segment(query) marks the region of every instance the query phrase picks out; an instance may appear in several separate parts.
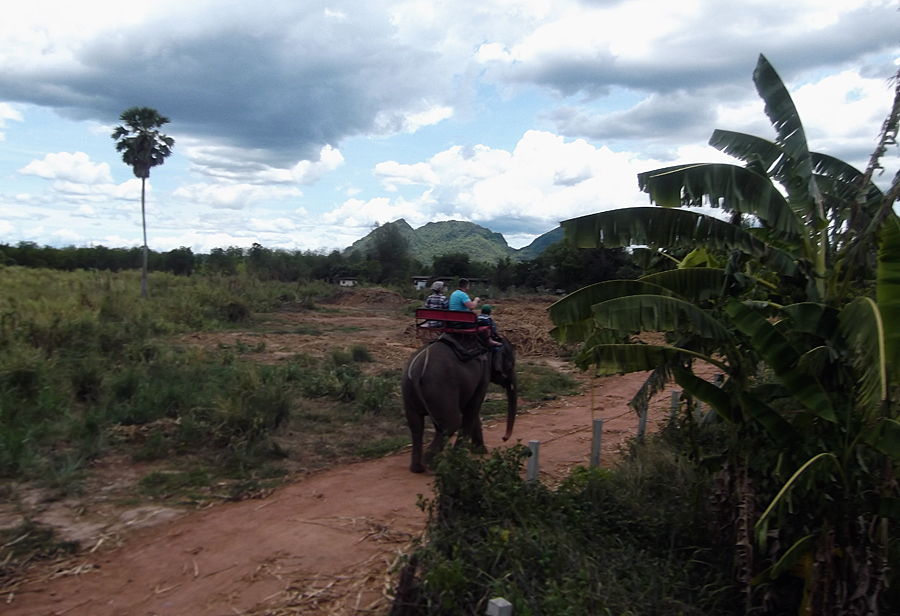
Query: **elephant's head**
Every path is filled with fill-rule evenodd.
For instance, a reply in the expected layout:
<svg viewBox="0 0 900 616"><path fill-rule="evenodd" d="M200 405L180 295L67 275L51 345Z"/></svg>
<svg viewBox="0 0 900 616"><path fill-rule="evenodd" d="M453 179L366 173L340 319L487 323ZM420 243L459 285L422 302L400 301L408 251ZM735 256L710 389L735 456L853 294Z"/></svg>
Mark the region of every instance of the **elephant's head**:
<svg viewBox="0 0 900 616"><path fill-rule="evenodd" d="M508 409L505 435L503 437L503 441L507 441L511 436L517 411L517 402L518 396L515 366L515 349L508 339L501 337L503 345L493 352L491 372L491 382L498 384L506 389L508 405Z"/></svg>

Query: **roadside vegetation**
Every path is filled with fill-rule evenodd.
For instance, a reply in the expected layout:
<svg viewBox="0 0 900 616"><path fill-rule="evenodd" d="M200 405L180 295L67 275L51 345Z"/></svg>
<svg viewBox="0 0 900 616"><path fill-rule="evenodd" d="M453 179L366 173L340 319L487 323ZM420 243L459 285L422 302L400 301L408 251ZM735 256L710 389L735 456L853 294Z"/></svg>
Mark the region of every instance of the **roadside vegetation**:
<svg viewBox="0 0 900 616"><path fill-rule="evenodd" d="M434 498L419 503L429 514L428 530L422 544L410 556L400 576L392 616L484 614L489 600L500 596L514 604L514 614L543 615L647 614L680 616L741 613L733 607L741 603L740 591L730 584L732 539L714 525L712 474L691 464L678 444L652 437L644 446L634 446L613 470L579 467L555 489L521 480L529 451L523 447L495 451L487 461L459 449L445 450L438 462Z"/></svg>

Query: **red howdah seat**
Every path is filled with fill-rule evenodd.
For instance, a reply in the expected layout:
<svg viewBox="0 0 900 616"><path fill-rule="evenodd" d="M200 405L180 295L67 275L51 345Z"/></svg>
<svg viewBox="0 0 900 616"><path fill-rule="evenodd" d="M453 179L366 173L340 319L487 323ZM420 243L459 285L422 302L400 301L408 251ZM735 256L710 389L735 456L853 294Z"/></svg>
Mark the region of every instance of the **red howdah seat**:
<svg viewBox="0 0 900 616"><path fill-rule="evenodd" d="M421 308L416 310L416 327L417 331L425 330L430 332L445 333L456 333L473 335L477 333L476 326L477 315L473 312ZM432 327L428 326L428 321L438 321L443 323L443 327Z"/></svg>

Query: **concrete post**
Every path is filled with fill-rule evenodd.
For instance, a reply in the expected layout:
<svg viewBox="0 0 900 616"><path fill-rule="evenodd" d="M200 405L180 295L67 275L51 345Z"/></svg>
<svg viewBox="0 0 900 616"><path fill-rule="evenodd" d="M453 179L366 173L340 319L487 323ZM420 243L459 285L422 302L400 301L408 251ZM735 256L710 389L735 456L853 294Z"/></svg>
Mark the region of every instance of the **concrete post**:
<svg viewBox="0 0 900 616"><path fill-rule="evenodd" d="M539 472L539 452L540 442L537 440L531 440L529 443L529 448L531 452L531 455L527 462L526 479L529 482L537 481Z"/></svg>
<svg viewBox="0 0 900 616"><path fill-rule="evenodd" d="M591 454L590 461L590 467L599 467L600 463L603 423L603 419L594 419L593 424L593 433Z"/></svg>
<svg viewBox="0 0 900 616"><path fill-rule="evenodd" d="M503 598L494 598L489 601L487 608L486 616L512 616L513 612L513 608L512 604Z"/></svg>
<svg viewBox="0 0 900 616"><path fill-rule="evenodd" d="M640 412L639 419L639 424L637 438L638 436L639 443L643 441L646 431L646 427L648 412L647 406L645 404Z"/></svg>

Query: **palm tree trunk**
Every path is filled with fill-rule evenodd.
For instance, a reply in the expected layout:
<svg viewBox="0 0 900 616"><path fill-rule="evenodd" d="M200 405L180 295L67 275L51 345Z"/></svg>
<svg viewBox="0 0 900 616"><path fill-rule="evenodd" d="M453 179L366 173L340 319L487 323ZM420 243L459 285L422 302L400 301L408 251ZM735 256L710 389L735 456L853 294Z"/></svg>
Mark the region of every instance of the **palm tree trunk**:
<svg viewBox="0 0 900 616"><path fill-rule="evenodd" d="M142 216L143 238L143 259L142 268L141 291L141 298L147 298L147 269L148 253L146 227L145 208L145 186L146 178L142 178L142 191L141 200Z"/></svg>

